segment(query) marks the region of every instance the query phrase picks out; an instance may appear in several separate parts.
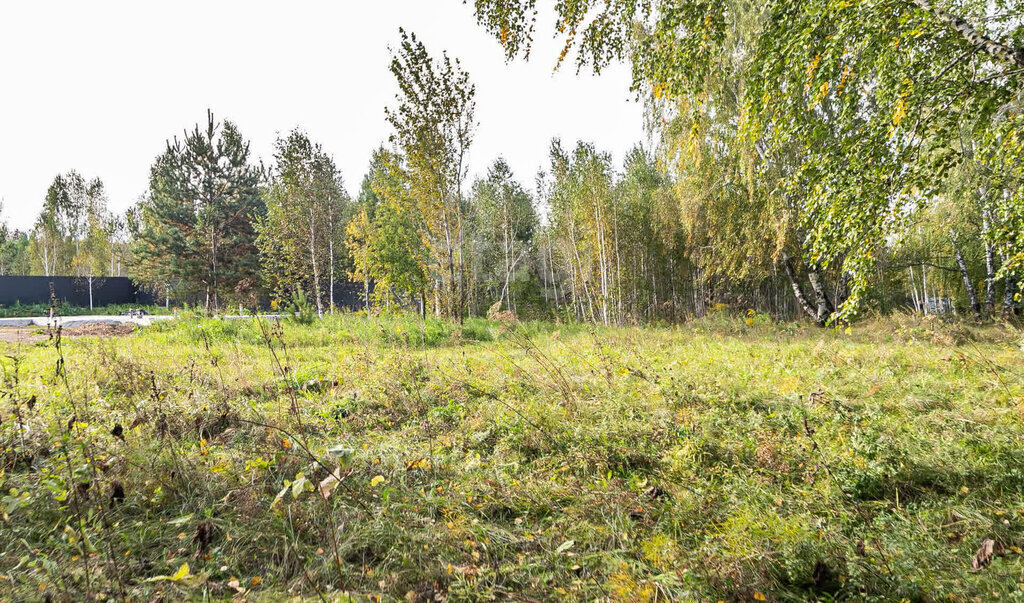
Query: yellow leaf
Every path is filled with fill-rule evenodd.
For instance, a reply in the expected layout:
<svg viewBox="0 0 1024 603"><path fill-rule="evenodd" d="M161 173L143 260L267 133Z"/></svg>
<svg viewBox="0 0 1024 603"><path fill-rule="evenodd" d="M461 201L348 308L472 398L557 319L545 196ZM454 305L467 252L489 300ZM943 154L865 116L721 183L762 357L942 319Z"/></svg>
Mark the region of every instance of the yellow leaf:
<svg viewBox="0 0 1024 603"><path fill-rule="evenodd" d="M897 105L892 117L893 124L898 126L906 115L907 109L907 103L905 98L901 97L897 102Z"/></svg>
<svg viewBox="0 0 1024 603"><path fill-rule="evenodd" d="M375 487L384 482L385 478L381 475L377 475L371 479L370 484L371 487Z"/></svg>
<svg viewBox="0 0 1024 603"><path fill-rule="evenodd" d="M286 438L282 438L281 441L281 445L283 449L287 450L292 448L292 445L290 441Z"/></svg>
<svg viewBox="0 0 1024 603"><path fill-rule="evenodd" d="M182 564L176 572L169 579L173 581L178 581L183 579L187 577L190 573L190 568L188 562Z"/></svg>

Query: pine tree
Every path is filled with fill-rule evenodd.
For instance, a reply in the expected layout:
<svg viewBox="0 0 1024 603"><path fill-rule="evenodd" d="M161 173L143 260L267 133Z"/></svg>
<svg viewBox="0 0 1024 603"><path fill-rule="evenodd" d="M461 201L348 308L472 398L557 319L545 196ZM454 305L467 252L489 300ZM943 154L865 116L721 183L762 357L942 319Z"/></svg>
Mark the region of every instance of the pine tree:
<svg viewBox="0 0 1024 603"><path fill-rule="evenodd" d="M168 142L166 151L158 157L151 169L149 194L142 205L142 227L134 248L137 274L141 280L155 286L173 287L176 294L188 297L202 296L207 311L214 311L228 298L249 299L259 291L259 261L254 224L266 211L260 189L261 171L249 163L249 146L233 122L216 123L212 113L208 113L207 126L202 130L198 125L180 141L176 138Z"/></svg>

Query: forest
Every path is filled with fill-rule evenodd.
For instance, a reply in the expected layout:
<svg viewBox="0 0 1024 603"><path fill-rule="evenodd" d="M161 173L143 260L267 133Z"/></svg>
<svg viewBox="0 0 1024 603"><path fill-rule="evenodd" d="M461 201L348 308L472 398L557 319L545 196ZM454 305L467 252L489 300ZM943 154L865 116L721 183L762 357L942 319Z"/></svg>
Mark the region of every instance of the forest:
<svg viewBox="0 0 1024 603"><path fill-rule="evenodd" d="M169 138L150 168L147 188L130 207L111 199L101 175L70 171L54 175L31 229L14 228L0 216L0 275L128 277L164 304L138 324L70 324L68 316L88 311L51 302L47 327L0 325L0 600L395 601L1024 601L1024 335L1019 318L1024 279L1024 4L1019 0L562 0L467 0L459 5L511 65L535 60L578 75L627 64L648 135L621 157L587 140L551 139L538 174L517 173L498 155L477 175L470 160L479 131L477 84L461 60L398 26L388 45L395 96L381 112L382 143L356 187L313 132L298 127L277 135L271 158L255 157L243 125L211 111ZM545 36L557 41L553 56L538 51ZM362 290L355 308L336 292Z"/></svg>
<svg viewBox="0 0 1024 603"><path fill-rule="evenodd" d="M1012 4L961 6L962 16L925 1L903 5L817 2L795 10L788 4L682 2L640 7L627 3L589 1L563 5L556 29L578 69L598 69L620 59L633 65L635 94L646 108L653 143L630 150L622 165L613 165L610 153L589 143L551 140L547 168L536 174L514 174L499 156L484 173L470 182L468 160L476 129L474 83L455 57L431 55L414 34L401 31L390 68L400 91L385 113L390 142L377 150L358 188L350 193L331 156L301 128L279 136L270 163L255 162L239 125L210 116L170 141L151 166L148 189L132 207L117 216L110 211L102 180L72 172L55 176L31 230L0 229L0 274L130 276L161 297L215 311L223 307L291 304L299 292L322 315L334 307L334 283L364 282L367 310L401 308L453 319L484 315L495 302L521 316L616 325L682 321L721 304L789 319L804 316L821 325L850 321L858 315L907 310L935 315L1011 316L1019 309L1017 275L1021 261L1021 91L1020 22ZM476 2L477 19L503 43L510 61L527 54L537 23L533 2Z"/></svg>

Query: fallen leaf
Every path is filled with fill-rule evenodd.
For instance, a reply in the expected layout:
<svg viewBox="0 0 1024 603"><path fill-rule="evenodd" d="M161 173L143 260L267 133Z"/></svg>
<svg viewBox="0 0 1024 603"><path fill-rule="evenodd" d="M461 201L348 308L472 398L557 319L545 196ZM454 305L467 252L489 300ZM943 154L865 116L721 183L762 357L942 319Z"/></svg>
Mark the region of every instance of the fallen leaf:
<svg viewBox="0 0 1024 603"><path fill-rule="evenodd" d="M414 469L429 469L431 465L429 459L424 457L407 462L406 467L406 471L410 471Z"/></svg>
<svg viewBox="0 0 1024 603"><path fill-rule="evenodd" d="M239 578L233 577L228 581L227 585L235 590L239 593L243 594L247 591L245 588L240 586Z"/></svg>
<svg viewBox="0 0 1024 603"><path fill-rule="evenodd" d="M1004 555L1004 551L1002 546L992 539L984 539L981 544L975 556L972 560L972 569L977 571L982 569L988 565L991 561L992 557Z"/></svg>
<svg viewBox="0 0 1024 603"><path fill-rule="evenodd" d="M319 483L319 489L321 494L325 499L329 498L340 482L336 474L340 473L340 467L338 471L339 472L330 474Z"/></svg>
<svg viewBox="0 0 1024 603"><path fill-rule="evenodd" d="M175 581L181 580L186 577L190 574L190 565L186 562L181 565L178 570L174 575L170 577L170 580Z"/></svg>
<svg viewBox="0 0 1024 603"><path fill-rule="evenodd" d="M147 580L148 582L165 581L175 581L175 582L183 580L189 576L190 572L189 564L187 562L182 564L176 572L172 576L165 575L161 575L150 578Z"/></svg>

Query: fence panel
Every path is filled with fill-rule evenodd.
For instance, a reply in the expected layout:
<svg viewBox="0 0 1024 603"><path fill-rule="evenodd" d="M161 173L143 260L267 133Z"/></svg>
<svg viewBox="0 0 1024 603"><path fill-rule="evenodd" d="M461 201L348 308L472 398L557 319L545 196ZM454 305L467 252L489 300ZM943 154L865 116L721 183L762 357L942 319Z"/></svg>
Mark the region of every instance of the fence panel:
<svg viewBox="0 0 1024 603"><path fill-rule="evenodd" d="M89 279L82 277L57 276L53 277L29 276L0 276L0 306L10 306L17 303L26 304L46 304L50 302L52 290L53 297L69 305L88 307L90 286ZM101 306L115 304L151 304L156 302L151 295L141 290L127 277L94 277L91 284L92 290L93 306Z"/></svg>

